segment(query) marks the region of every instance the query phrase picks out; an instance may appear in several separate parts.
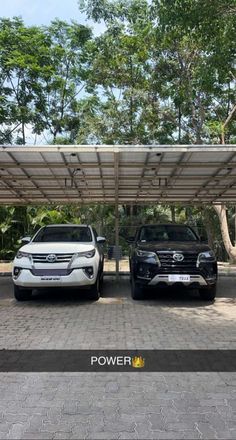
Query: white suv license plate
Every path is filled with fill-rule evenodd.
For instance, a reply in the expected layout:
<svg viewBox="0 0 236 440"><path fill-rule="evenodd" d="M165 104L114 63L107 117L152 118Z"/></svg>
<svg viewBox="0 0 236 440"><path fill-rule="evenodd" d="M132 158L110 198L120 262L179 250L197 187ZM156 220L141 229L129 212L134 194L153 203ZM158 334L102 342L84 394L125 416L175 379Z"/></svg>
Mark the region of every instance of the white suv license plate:
<svg viewBox="0 0 236 440"><path fill-rule="evenodd" d="M179 275L173 274L175 275L169 275L168 277L168 281L171 282L190 282L190 275Z"/></svg>
<svg viewBox="0 0 236 440"><path fill-rule="evenodd" d="M41 281L60 281L61 279L61 277L59 276L43 276L42 278L41 276Z"/></svg>

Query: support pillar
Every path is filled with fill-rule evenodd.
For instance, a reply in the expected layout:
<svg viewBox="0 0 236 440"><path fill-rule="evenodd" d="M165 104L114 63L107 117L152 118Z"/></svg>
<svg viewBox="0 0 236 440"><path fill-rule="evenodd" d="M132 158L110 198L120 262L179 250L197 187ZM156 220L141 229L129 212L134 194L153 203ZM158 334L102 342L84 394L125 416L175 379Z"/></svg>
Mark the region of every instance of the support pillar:
<svg viewBox="0 0 236 440"><path fill-rule="evenodd" d="M118 282L119 278L119 208L118 203L116 203L115 208L115 238L116 256L116 269L115 267L116 275L116 279Z"/></svg>
<svg viewBox="0 0 236 440"><path fill-rule="evenodd" d="M115 183L115 240L116 260L116 281L120 280L119 279L119 152L117 151L118 152L114 152L114 163Z"/></svg>

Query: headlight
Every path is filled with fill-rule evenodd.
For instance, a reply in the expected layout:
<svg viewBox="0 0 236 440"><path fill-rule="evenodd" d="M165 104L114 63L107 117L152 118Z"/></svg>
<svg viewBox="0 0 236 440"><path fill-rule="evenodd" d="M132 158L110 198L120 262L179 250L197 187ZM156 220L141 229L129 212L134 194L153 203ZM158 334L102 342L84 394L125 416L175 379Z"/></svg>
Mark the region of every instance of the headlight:
<svg viewBox="0 0 236 440"><path fill-rule="evenodd" d="M82 252L80 252L76 254L78 258L79 257L83 257L90 258L94 257L95 253L95 249L91 249L93 250Z"/></svg>
<svg viewBox="0 0 236 440"><path fill-rule="evenodd" d="M31 258L31 254L29 253L23 252L19 250L16 255L16 258L20 259L23 258L29 258L29 259Z"/></svg>
<svg viewBox="0 0 236 440"><path fill-rule="evenodd" d="M160 261L156 253L154 252L148 251L137 249L136 250L136 255L139 257L145 258L149 258L153 260L149 262L151 263L155 262L159 267L161 266Z"/></svg>
<svg viewBox="0 0 236 440"><path fill-rule="evenodd" d="M137 256L147 258L155 258L156 260L157 256L155 252L146 251L137 249L136 252Z"/></svg>
<svg viewBox="0 0 236 440"><path fill-rule="evenodd" d="M211 250L203 252L198 255L197 264L198 267L201 262L215 262L216 260L216 258L214 252Z"/></svg>

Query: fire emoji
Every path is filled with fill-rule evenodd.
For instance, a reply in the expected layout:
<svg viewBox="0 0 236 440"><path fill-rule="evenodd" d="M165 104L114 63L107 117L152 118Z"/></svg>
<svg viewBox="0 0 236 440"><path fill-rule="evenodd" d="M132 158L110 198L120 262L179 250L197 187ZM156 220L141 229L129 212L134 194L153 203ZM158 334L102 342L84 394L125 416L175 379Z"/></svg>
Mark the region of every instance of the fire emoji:
<svg viewBox="0 0 236 440"><path fill-rule="evenodd" d="M132 358L132 367L137 368L143 368L145 364L145 360L146 359L142 358L142 356L136 356Z"/></svg>

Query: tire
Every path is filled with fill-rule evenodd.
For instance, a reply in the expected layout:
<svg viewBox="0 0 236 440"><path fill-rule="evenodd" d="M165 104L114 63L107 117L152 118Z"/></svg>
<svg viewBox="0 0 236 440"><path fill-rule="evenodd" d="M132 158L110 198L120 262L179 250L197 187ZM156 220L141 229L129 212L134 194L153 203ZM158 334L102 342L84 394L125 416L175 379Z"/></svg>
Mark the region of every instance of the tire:
<svg viewBox="0 0 236 440"><path fill-rule="evenodd" d="M129 258L129 282L131 285L132 281L132 274L131 276L132 270L131 265L131 261Z"/></svg>
<svg viewBox="0 0 236 440"><path fill-rule="evenodd" d="M103 285L104 279L103 274L100 275L100 280L99 285L100 283L100 289Z"/></svg>
<svg viewBox="0 0 236 440"><path fill-rule="evenodd" d="M214 301L215 297L216 297L217 287L216 285L213 286L207 289L199 289L200 298L203 300L208 301Z"/></svg>
<svg viewBox="0 0 236 440"><path fill-rule="evenodd" d="M90 296L89 294L90 299L95 301L99 300L100 296L100 275L98 274L95 284L91 286L90 291Z"/></svg>
<svg viewBox="0 0 236 440"><path fill-rule="evenodd" d="M99 269L99 284L101 290L102 285L103 287L104 275L104 260L103 260Z"/></svg>
<svg viewBox="0 0 236 440"><path fill-rule="evenodd" d="M141 285L135 282L135 281L132 276L131 281L131 295L133 300L142 300L143 298L143 289Z"/></svg>
<svg viewBox="0 0 236 440"><path fill-rule="evenodd" d="M32 297L32 290L27 289L23 289L16 285L14 285L14 295L16 300L19 301L27 301L31 299Z"/></svg>
<svg viewBox="0 0 236 440"><path fill-rule="evenodd" d="M100 287L101 288L103 286L104 278L103 268L102 268L99 275L100 279L99 281Z"/></svg>

